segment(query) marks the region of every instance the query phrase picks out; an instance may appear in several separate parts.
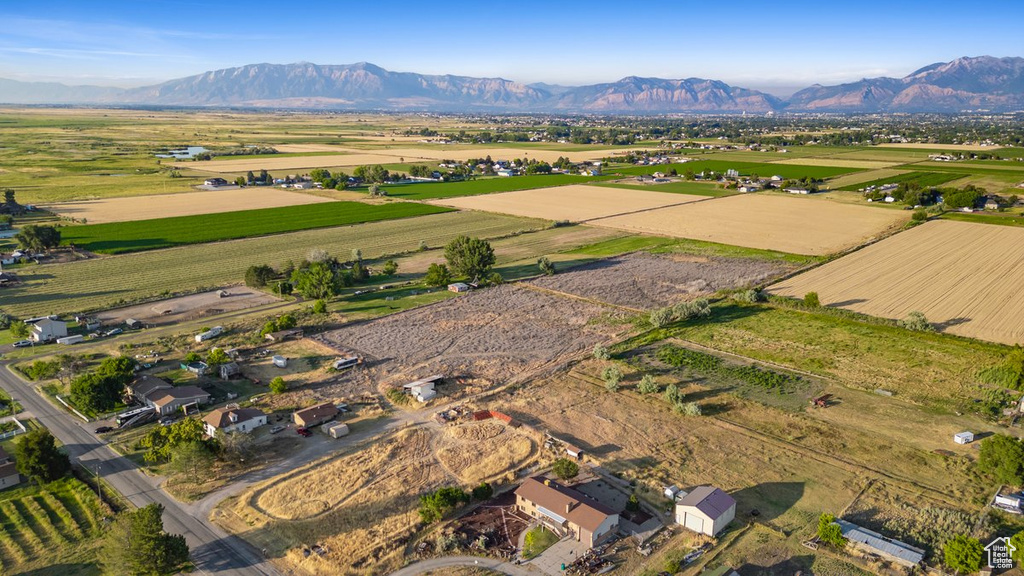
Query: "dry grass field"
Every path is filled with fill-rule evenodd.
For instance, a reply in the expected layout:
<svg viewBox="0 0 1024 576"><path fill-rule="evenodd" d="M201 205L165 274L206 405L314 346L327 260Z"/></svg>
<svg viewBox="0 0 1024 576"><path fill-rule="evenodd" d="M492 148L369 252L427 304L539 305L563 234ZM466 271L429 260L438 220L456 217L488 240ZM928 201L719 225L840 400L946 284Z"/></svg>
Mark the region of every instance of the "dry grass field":
<svg viewBox="0 0 1024 576"><path fill-rule="evenodd" d="M511 192L454 198L434 201L433 203L452 207L555 220L566 220L578 222L638 211L699 201L706 198L700 196L657 192L643 190L582 185L570 185Z"/></svg>
<svg viewBox="0 0 1024 576"><path fill-rule="evenodd" d="M910 213L837 203L820 198L803 198L759 194L734 196L594 220L591 224L630 231L686 238L807 255L822 255L841 252L878 236L908 220Z"/></svg>
<svg viewBox="0 0 1024 576"><path fill-rule="evenodd" d="M332 199L266 187L251 187L253 188L192 192L175 194L113 198L53 204L43 207L62 216L78 219L85 219L89 224L142 220L170 217L229 212L253 209L272 208L328 202Z"/></svg>
<svg viewBox="0 0 1024 576"><path fill-rule="evenodd" d="M827 183L830 189L835 189L850 186L896 176L910 172L910 170L904 169L898 169L884 168L863 172L859 172L834 178Z"/></svg>
<svg viewBox="0 0 1024 576"><path fill-rule="evenodd" d="M992 151L997 150L1003 146L989 146L977 144L948 144L926 143L884 143L876 145L881 148L916 149L954 151Z"/></svg>
<svg viewBox="0 0 1024 576"><path fill-rule="evenodd" d="M772 162L773 164L788 165L820 166L831 167L869 169L879 169L886 168L900 164L902 162L894 161L857 160L849 159L827 158L794 158Z"/></svg>
<svg viewBox="0 0 1024 576"><path fill-rule="evenodd" d="M341 153L334 155L288 156L278 157L271 155L244 157L228 160L216 160L197 162L179 162L174 165L178 168L216 174L243 174L247 171L267 170L275 176L283 176L287 174L303 173L318 167L346 167L363 165L399 163L399 157L363 151L352 153ZM406 160L412 162L420 159L407 156Z"/></svg>
<svg viewBox="0 0 1024 576"><path fill-rule="evenodd" d="M503 476L509 471L516 470L537 456L540 438L535 438L523 428L513 428L500 421L494 419L446 427L434 447L437 459L448 473L466 486L474 486L484 481L492 481L497 477Z"/></svg>
<svg viewBox="0 0 1024 576"><path fill-rule="evenodd" d="M940 220L928 223L771 287L772 293L800 297L811 290L817 292L823 304L881 317L902 318L912 311L920 311L945 332L1008 344L1024 343L1024 258L1019 249L1024 243L1024 230L1013 227Z"/></svg>

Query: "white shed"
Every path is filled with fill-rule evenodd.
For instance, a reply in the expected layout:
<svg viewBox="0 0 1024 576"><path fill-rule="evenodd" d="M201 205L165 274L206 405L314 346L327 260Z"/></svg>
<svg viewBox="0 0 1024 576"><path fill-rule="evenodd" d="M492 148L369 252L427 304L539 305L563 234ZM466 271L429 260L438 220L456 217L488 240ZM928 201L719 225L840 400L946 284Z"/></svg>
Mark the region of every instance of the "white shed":
<svg viewBox="0 0 1024 576"><path fill-rule="evenodd" d="M968 444L974 441L974 434L969 431L964 431L954 435L954 441L959 444Z"/></svg>
<svg viewBox="0 0 1024 576"><path fill-rule="evenodd" d="M676 502L676 522L690 530L713 537L722 531L735 517L736 501L729 495L720 489L710 486L700 486Z"/></svg>

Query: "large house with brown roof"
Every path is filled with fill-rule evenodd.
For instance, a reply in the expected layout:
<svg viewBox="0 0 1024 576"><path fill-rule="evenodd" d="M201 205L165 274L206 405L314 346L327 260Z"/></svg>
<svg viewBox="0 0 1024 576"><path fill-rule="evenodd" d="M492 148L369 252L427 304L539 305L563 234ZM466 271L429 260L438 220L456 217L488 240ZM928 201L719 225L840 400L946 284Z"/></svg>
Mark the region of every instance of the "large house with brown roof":
<svg viewBox="0 0 1024 576"><path fill-rule="evenodd" d="M8 488L17 485L21 483L21 478L16 468L16 464L4 450L0 447L0 490Z"/></svg>
<svg viewBox="0 0 1024 576"><path fill-rule="evenodd" d="M213 410L203 418L205 432L213 438L218 430L226 434L236 432L247 433L256 428L267 424L267 415L258 409L250 408L239 408L235 406L230 408L224 407Z"/></svg>
<svg viewBox="0 0 1024 576"><path fill-rule="evenodd" d="M326 422L336 417L339 413L337 406L329 402L320 404L294 412L292 417L293 421L297 426L306 428L318 425Z"/></svg>
<svg viewBox="0 0 1024 576"><path fill-rule="evenodd" d="M619 516L615 511L578 491L541 477L530 477L515 491L517 508L532 517L537 519L560 536L568 535L591 548L614 536L618 528Z"/></svg>

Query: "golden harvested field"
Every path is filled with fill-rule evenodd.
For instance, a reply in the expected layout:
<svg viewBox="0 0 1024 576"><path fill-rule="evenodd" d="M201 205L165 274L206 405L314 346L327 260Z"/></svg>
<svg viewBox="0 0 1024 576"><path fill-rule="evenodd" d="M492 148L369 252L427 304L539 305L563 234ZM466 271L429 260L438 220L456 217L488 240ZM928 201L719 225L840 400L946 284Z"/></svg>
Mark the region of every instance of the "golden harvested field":
<svg viewBox="0 0 1024 576"><path fill-rule="evenodd" d="M900 211L838 203L821 198L802 198L774 195L757 194L733 196L596 220L590 224L637 232L694 239L754 248L776 250L797 254L822 255L840 252L878 236L908 220L910 214Z"/></svg>
<svg viewBox="0 0 1024 576"><path fill-rule="evenodd" d="M833 167L868 169L875 169L886 168L901 164L901 162L895 161L860 160L831 158L793 158L772 162L773 164Z"/></svg>
<svg viewBox="0 0 1024 576"><path fill-rule="evenodd" d="M217 160L198 162L178 162L173 165L178 168L220 174L231 174L252 171L266 170L272 173L293 170L301 171L321 167L332 167L398 163L400 158L388 155L360 151L356 153L340 153L335 155L292 156L276 157L272 155L257 156L234 160ZM407 161L415 161L419 158L405 157ZM282 178L284 174L273 174Z"/></svg>
<svg viewBox="0 0 1024 576"><path fill-rule="evenodd" d="M838 177L829 181L827 185L831 188L836 189L847 186L859 184L896 176L909 172L909 170L903 169L878 169L869 171L849 174Z"/></svg>
<svg viewBox="0 0 1024 576"><path fill-rule="evenodd" d="M193 192L174 194L112 198L47 205L46 209L67 217L87 220L89 224L152 219L168 217L228 212L253 209L269 208L330 202L331 198L326 198L265 187Z"/></svg>
<svg viewBox="0 0 1024 576"><path fill-rule="evenodd" d="M436 200L432 203L452 207L555 220L565 220L579 222L642 210L657 208L705 200L706 197L684 194L676 194L633 189L602 187L583 185L564 186Z"/></svg>
<svg viewBox="0 0 1024 576"><path fill-rule="evenodd" d="M436 446L436 456L443 467L464 485L472 486L484 481L492 480L522 466L537 456L538 443L520 428L516 429L494 419L445 428L442 438Z"/></svg>
<svg viewBox="0 0 1024 576"><path fill-rule="evenodd" d="M1007 344L1024 343L1024 256L1019 249L1024 243L1024 230L1014 227L941 220L930 222L897 235L838 260L772 286L771 293L799 297L810 291L818 292L822 304L838 306L870 315L892 318L902 318L912 311L921 311L945 332Z"/></svg>
<svg viewBox="0 0 1024 576"><path fill-rule="evenodd" d="M1003 147L1001 146L986 146L978 144L944 144L922 143L883 143L876 146L883 148L897 148L920 149L936 150L955 151L993 151Z"/></svg>

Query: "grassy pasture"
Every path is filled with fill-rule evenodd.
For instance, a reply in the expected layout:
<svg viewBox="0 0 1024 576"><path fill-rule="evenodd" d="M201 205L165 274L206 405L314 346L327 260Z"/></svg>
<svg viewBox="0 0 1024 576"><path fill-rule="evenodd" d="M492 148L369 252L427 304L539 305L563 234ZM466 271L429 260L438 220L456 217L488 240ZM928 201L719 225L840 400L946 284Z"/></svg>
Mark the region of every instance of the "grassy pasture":
<svg viewBox="0 0 1024 576"><path fill-rule="evenodd" d="M496 192L506 192L594 182L608 179L612 176L600 176L596 177L560 174L551 175L531 175L512 177L497 177L445 183L422 183L402 185L382 185L390 197L413 200L440 199L485 194Z"/></svg>
<svg viewBox="0 0 1024 576"><path fill-rule="evenodd" d="M915 171L890 176L886 176L875 180L842 186L838 190L851 191L858 191L869 186L880 186L885 184L894 183L898 184L905 183L916 183L923 187L939 186L960 178L956 174L932 172L921 172Z"/></svg>
<svg viewBox="0 0 1024 576"><path fill-rule="evenodd" d="M650 174L657 172L667 172L673 169L680 173L690 170L696 173L707 171L713 171L717 173L724 173L730 169L735 169L742 175L749 175L756 174L760 176L778 175L788 179L796 179L807 177L823 179L850 173L861 170L857 168L826 166L816 166L773 163L734 162L727 160L698 160L691 162L676 164L645 166L637 166L618 169L618 173L635 175Z"/></svg>
<svg viewBox="0 0 1024 576"><path fill-rule="evenodd" d="M415 203L368 204L359 202L330 202L319 204L293 206L145 220L66 227L62 229L62 241L96 253L117 254L257 236L396 219L442 213L449 209Z"/></svg>

